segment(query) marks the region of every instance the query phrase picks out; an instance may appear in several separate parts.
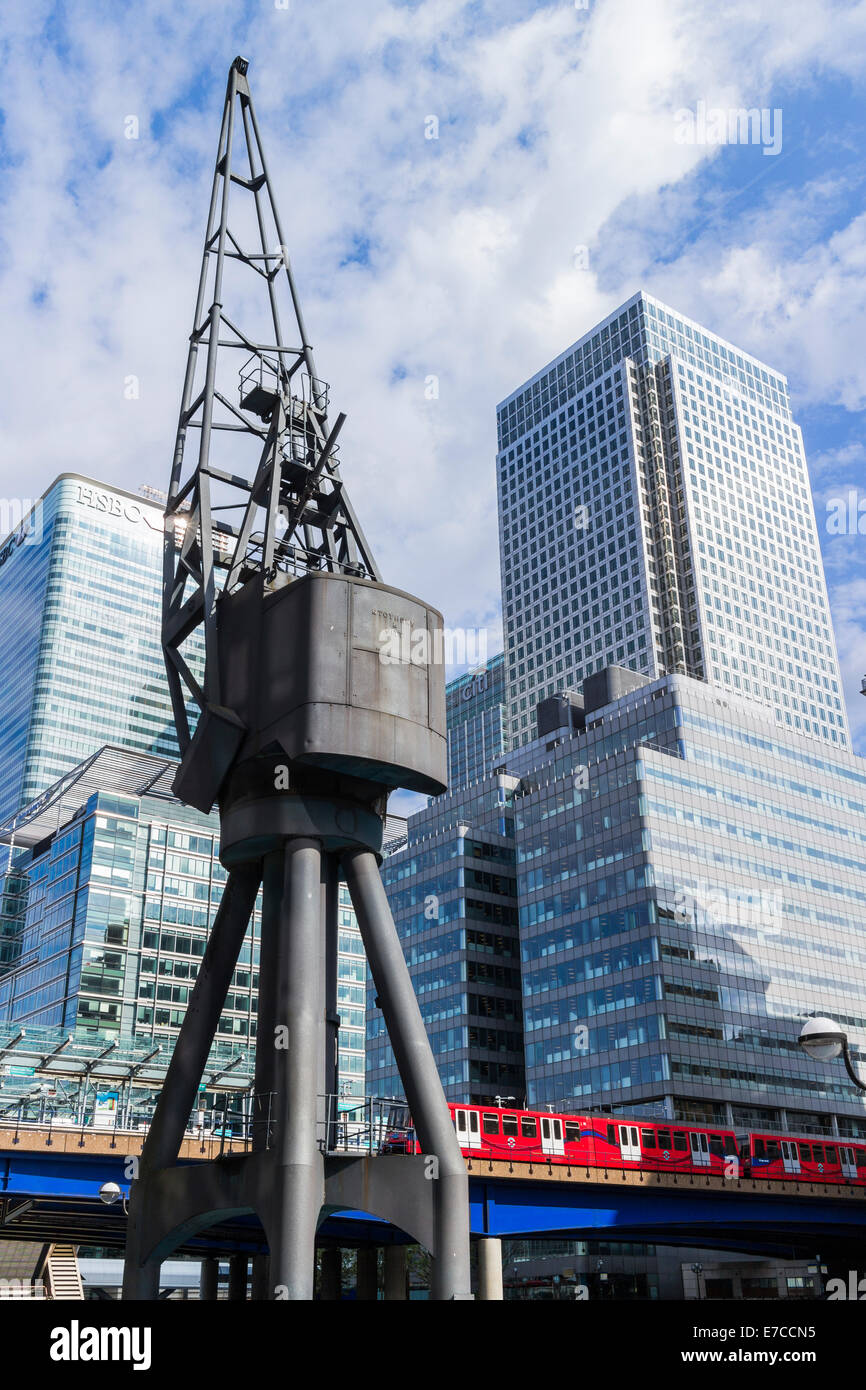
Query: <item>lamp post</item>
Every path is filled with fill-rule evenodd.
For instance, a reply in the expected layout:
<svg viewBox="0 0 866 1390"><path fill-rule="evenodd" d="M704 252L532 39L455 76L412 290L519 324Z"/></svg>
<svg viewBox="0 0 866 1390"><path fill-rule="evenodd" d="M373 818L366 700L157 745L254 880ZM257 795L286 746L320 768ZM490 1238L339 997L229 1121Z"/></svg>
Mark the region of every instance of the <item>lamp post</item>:
<svg viewBox="0 0 866 1390"><path fill-rule="evenodd" d="M800 1045L813 1060L827 1062L835 1059L841 1054L848 1074L851 1080L858 1089L866 1091L866 1084L858 1075L853 1066L848 1045L847 1035L838 1023L826 1017L808 1018L801 1031L798 1040Z"/></svg>
<svg viewBox="0 0 866 1390"><path fill-rule="evenodd" d="M703 1269L702 1263L695 1263L691 1265L691 1269L695 1276L697 1291L697 1300L701 1301L702 1296L701 1291L701 1276Z"/></svg>

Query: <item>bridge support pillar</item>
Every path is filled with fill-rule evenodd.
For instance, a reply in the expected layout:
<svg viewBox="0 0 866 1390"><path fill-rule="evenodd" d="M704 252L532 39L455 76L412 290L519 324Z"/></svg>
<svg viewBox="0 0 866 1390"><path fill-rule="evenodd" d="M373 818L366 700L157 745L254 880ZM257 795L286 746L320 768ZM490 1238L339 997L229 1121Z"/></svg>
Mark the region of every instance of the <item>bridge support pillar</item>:
<svg viewBox="0 0 866 1390"><path fill-rule="evenodd" d="M219 1271L219 1260L215 1257L208 1257L202 1260L200 1276L200 1301L216 1301L218 1297Z"/></svg>
<svg viewBox="0 0 866 1390"><path fill-rule="evenodd" d="M340 1301L342 1292L342 1250L338 1248L327 1248L321 1251L320 1298L326 1301Z"/></svg>
<svg viewBox="0 0 866 1390"><path fill-rule="evenodd" d="M261 1301L270 1299L269 1282L269 1256L265 1254L257 1254L252 1257L250 1298L255 1301Z"/></svg>
<svg viewBox="0 0 866 1390"><path fill-rule="evenodd" d="M504 1296L503 1285L502 1252L502 1244L500 1239L491 1237L482 1237L478 1243L478 1277L479 1299L485 1301L502 1301Z"/></svg>
<svg viewBox="0 0 866 1390"><path fill-rule="evenodd" d="M391 1245L384 1248L384 1297L386 1301L405 1301L407 1297L407 1247L402 1245Z"/></svg>
<svg viewBox="0 0 866 1390"><path fill-rule="evenodd" d="M247 1295L248 1255L237 1253L230 1256L229 1265L228 1295L229 1301L246 1301Z"/></svg>
<svg viewBox="0 0 866 1390"><path fill-rule="evenodd" d="M372 1301L377 1300L378 1290L378 1251L376 1247L358 1248L357 1255L356 1296L357 1300Z"/></svg>

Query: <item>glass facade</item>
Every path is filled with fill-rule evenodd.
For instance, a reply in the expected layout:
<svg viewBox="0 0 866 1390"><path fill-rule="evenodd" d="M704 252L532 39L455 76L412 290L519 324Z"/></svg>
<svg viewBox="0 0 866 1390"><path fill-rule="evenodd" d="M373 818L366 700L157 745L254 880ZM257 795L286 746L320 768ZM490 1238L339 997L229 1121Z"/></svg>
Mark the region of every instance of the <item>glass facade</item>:
<svg viewBox="0 0 866 1390"><path fill-rule="evenodd" d="M163 795L126 796L107 789L92 794L73 819L32 850L18 850L14 865L19 892L7 901L6 920L9 961L0 971L0 1023L62 1029L120 1040L150 1038L170 1049L182 1022L227 876L219 860L219 818L204 816ZM365 962L359 929L344 886L340 888L338 945L339 1083L344 1098L364 1095ZM255 1038L260 918L260 901L237 964L215 1042L246 1047Z"/></svg>
<svg viewBox="0 0 866 1390"><path fill-rule="evenodd" d="M652 677L677 671L717 684L767 707L782 727L847 749L849 736L801 434L792 418L785 379L744 352L640 292L505 400L498 409L500 542L510 735L515 745L532 739L536 704L606 665L623 665Z"/></svg>
<svg viewBox="0 0 866 1390"><path fill-rule="evenodd" d="M564 730L553 748L539 741L507 757L508 769L522 778L514 802L528 1092L532 1101L580 1107L602 1104L683 1119L776 1125L802 1131L837 1127L844 1133L866 1135L866 1109L840 1068L817 1067L799 1048L797 1038L805 1016L824 1013L845 1021L855 1057L866 1055L866 1019L862 1007L865 954L861 904L866 898L866 767L861 759L781 729L768 711L686 676L659 678L586 715L586 731Z"/></svg>
<svg viewBox="0 0 866 1390"><path fill-rule="evenodd" d="M866 1136L866 1106L839 1067L817 1067L797 1045L804 1018L826 1013L846 1026L855 1060L866 1063L866 1017L862 1005L866 949L861 909L866 897L866 764L856 756L779 727L770 711L702 681L678 674L648 679L614 671L634 687L614 699L598 681L584 685L585 728L563 727L501 757L502 770L469 788L436 799L409 821L409 843L383 866L386 888L449 1099L480 1099L504 1093L522 1099L520 1021L527 1104L580 1112L599 1107L684 1120ZM379 1095L400 1090L376 1010L368 1008L368 1078ZM480 1039L495 1037L503 1070L485 1074Z"/></svg>
<svg viewBox="0 0 866 1390"><path fill-rule="evenodd" d="M67 772L105 743L178 757L160 642L163 524L161 507L136 496L67 473L53 482L17 535L0 546L0 633L3 637L0 700L0 824Z"/></svg>
<svg viewBox="0 0 866 1390"><path fill-rule="evenodd" d="M408 843L389 856L382 865L383 880L446 1093L451 1100L482 1101L501 1095L521 1102L525 1093L513 818L510 805L514 779L493 774L466 789L443 795L409 820ZM401 1084L372 984L368 996L367 1033L367 1089L376 1096L400 1095Z"/></svg>
<svg viewBox="0 0 866 1390"><path fill-rule="evenodd" d="M448 783L451 790L467 786L490 773L506 746L505 674L504 653L499 653L485 664L454 679L446 686L446 706L448 749Z"/></svg>

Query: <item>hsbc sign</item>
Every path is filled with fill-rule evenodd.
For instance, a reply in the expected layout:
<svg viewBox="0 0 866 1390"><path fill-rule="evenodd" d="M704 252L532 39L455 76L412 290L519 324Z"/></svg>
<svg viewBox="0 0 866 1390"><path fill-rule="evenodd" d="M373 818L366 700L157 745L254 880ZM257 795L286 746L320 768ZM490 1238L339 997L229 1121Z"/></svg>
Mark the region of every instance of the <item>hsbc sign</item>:
<svg viewBox="0 0 866 1390"><path fill-rule="evenodd" d="M151 509L128 498L123 498L107 491L81 484L77 488L77 500L79 504L106 515L122 518L134 524L144 522L150 529L162 532L163 526L161 514L158 518L151 515Z"/></svg>

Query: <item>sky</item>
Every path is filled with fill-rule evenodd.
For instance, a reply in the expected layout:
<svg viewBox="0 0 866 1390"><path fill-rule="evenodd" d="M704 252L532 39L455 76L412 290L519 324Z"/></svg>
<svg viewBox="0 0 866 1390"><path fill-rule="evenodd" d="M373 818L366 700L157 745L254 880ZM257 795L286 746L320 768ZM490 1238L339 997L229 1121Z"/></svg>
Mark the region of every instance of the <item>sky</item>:
<svg viewBox="0 0 866 1390"><path fill-rule="evenodd" d="M495 483L495 404L641 287L786 374L805 441L852 730L866 752L866 701L858 692L866 666L866 171L866 1L687 0L284 0L5 1L0 14L0 309L0 499L36 498L61 471L76 471L131 489L167 485L227 73L235 54L244 55L317 366L347 422L342 437L342 472L386 582L422 595L443 610L448 626L486 629L491 653L502 645ZM687 141L685 111L697 114L742 107L764 109L774 145Z"/></svg>

